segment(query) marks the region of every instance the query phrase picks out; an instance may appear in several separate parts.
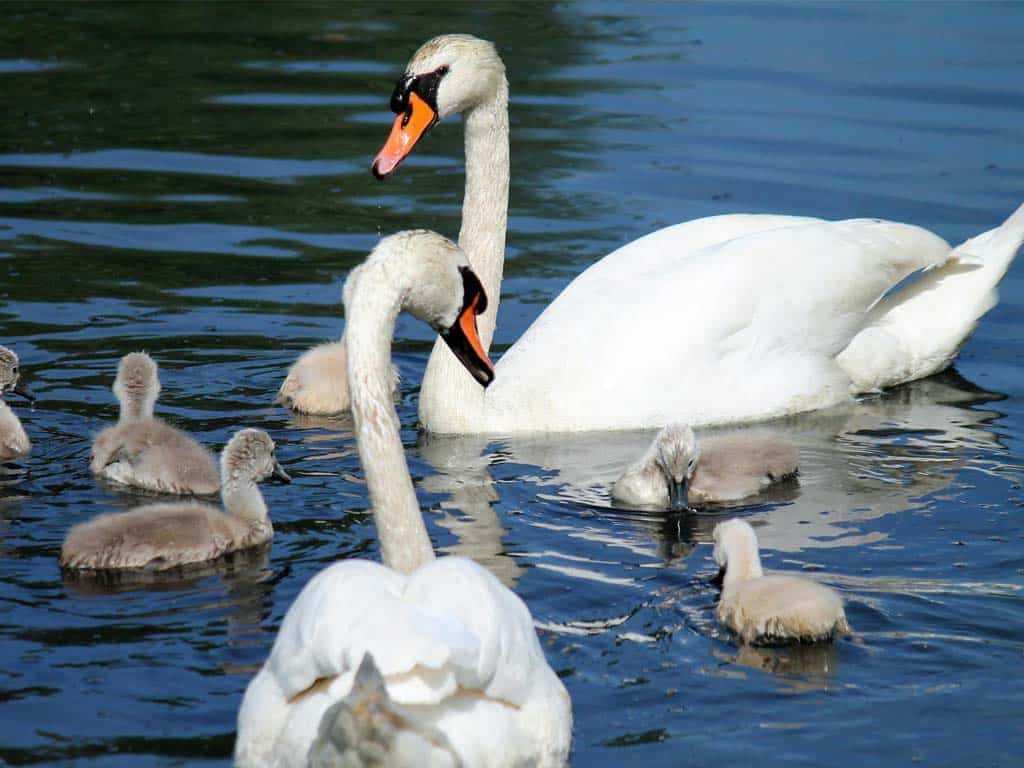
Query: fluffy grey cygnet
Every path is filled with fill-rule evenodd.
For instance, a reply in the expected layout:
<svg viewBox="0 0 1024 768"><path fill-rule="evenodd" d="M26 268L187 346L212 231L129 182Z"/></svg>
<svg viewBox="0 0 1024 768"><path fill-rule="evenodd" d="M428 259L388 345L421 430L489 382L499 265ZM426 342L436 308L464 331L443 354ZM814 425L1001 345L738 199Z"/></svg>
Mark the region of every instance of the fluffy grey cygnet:
<svg viewBox="0 0 1024 768"><path fill-rule="evenodd" d="M94 474L127 485L162 493L207 495L216 493L221 486L214 456L186 433L153 416L153 410L160 388L157 365L147 353L140 352L125 355L120 362L113 389L120 403L119 423L100 432L93 443L90 467Z"/></svg>
<svg viewBox="0 0 1024 768"><path fill-rule="evenodd" d="M684 511L694 504L735 501L760 493L772 485L794 476L798 469L796 448L788 442L762 432L738 432L715 436L698 442L691 427L681 424L669 424L660 431L643 457L633 465L612 486L612 497L618 501L638 507Z"/></svg>
<svg viewBox="0 0 1024 768"><path fill-rule="evenodd" d="M730 519L715 526L713 557L723 571L722 591L716 611L718 620L738 635L744 642L755 644L771 644L791 642L811 642L831 640L836 634L850 633L841 598L836 591L809 579L785 575L764 575L760 561L756 536L749 523L738 519Z"/></svg>
<svg viewBox="0 0 1024 768"><path fill-rule="evenodd" d="M267 508L256 483L273 475L286 483L291 480L275 459L273 442L267 433L258 429L243 429L234 435L222 452L221 461L223 509L196 502L161 503L137 507L124 512L104 514L72 528L63 543L60 561L61 567L76 569L141 569L163 570L191 563L208 561L231 552L263 544L272 538L273 531Z"/></svg>
<svg viewBox="0 0 1024 768"><path fill-rule="evenodd" d="M11 461L25 456L31 451L31 444L23 427L17 416L4 401L0 398L0 461ZM0 397L9 392L20 395L30 401L34 401L34 396L19 383L20 370L18 356L10 349L0 346Z"/></svg>

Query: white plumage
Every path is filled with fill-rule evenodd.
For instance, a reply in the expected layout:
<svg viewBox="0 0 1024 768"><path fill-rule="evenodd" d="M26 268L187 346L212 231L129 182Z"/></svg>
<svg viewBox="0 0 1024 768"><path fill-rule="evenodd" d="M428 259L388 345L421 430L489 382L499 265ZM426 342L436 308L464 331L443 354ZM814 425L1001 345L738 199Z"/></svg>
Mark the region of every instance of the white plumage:
<svg viewBox="0 0 1024 768"><path fill-rule="evenodd" d="M564 686L547 664L526 605L483 567L459 556L435 559L407 468L389 382L391 336L398 311L405 309L447 335L455 326L467 330L473 307L465 259L455 245L435 234L421 231L387 237L349 278L345 288L349 381L359 447L385 565L356 560L338 562L313 577L289 608L266 663L248 687L239 712L235 759L238 766L375 765L554 766L566 763L571 742L571 704ZM369 653L385 690L352 688Z"/></svg>
<svg viewBox="0 0 1024 768"><path fill-rule="evenodd" d="M442 346L435 346L421 389L420 420L427 429L438 433L564 431L655 428L677 419L698 426L769 418L830 406L857 394L928 376L948 366L981 317L995 303L995 289L1024 238L1024 206L1001 227L972 239L954 251L939 237L919 227L873 219L831 222L801 217L769 215L718 215L665 228L623 246L582 273L562 292L499 361L495 385L481 393ZM503 267L509 180L507 85L503 65L492 44L466 35L445 35L426 42L411 59L398 91L439 76L434 103L409 108L434 110L440 119L462 111L466 141L466 186L460 242L493 301L479 322L485 347L494 328ZM374 167L381 174L393 171L396 162L390 139ZM887 292L918 270L931 271L882 300Z"/></svg>
<svg viewBox="0 0 1024 768"><path fill-rule="evenodd" d="M309 582L288 611L266 664L250 685L239 713L238 765L303 766L329 706L350 694L354 675L367 652L372 654L396 710L419 729L442 731L465 766L560 765L567 755L571 718L567 693L547 664L526 605L482 567L465 558L447 557L425 564L408 577L382 565L360 560L333 564Z"/></svg>

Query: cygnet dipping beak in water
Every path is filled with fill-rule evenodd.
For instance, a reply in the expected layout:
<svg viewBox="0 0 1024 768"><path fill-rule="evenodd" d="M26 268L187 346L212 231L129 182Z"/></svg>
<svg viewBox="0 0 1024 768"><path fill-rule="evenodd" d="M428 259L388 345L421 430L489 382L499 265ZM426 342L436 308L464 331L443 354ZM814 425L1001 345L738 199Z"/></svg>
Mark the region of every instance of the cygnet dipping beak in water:
<svg viewBox="0 0 1024 768"><path fill-rule="evenodd" d="M755 532L748 522L735 518L717 524L713 532L713 557L722 570L722 590L716 611L718 620L741 637L744 642L758 644L827 641L835 635L850 633L841 598L836 591L807 578L785 575L763 575Z"/></svg>
<svg viewBox="0 0 1024 768"><path fill-rule="evenodd" d="M758 494L774 484L792 477L797 473L797 450L791 443L763 432L737 432L709 437L699 442L689 425L669 424L660 431L643 457L626 471L611 487L614 500L636 507L685 511L693 504L735 501Z"/></svg>

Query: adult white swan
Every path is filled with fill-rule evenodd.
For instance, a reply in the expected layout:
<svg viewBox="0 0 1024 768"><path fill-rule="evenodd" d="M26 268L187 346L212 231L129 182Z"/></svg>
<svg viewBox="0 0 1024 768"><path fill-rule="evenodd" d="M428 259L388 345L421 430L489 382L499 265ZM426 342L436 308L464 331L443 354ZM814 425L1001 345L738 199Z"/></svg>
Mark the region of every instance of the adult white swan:
<svg viewBox="0 0 1024 768"><path fill-rule="evenodd" d="M496 384L483 393L442 345L434 347L421 389L420 418L426 429L442 433L564 431L658 427L675 420L701 425L761 419L829 406L859 394L934 374L949 365L979 319L996 301L994 290L1024 238L1024 207L999 228L973 238L953 251L944 240L918 227L872 219L831 222L810 218L769 215L721 215L667 227L624 246L580 274L500 359ZM390 137L372 165L377 177L389 175L431 126L456 111L464 114L466 182L460 242L493 302L479 322L485 350L493 335L503 267L509 179L507 87L503 63L490 43L466 35L446 35L429 40L414 54L390 101L397 116ZM930 268L923 278L880 300L909 274Z"/></svg>
<svg viewBox="0 0 1024 768"><path fill-rule="evenodd" d="M459 248L436 233L416 230L385 238L349 277L345 290L349 382L358 443L385 565L355 560L336 563L312 578L287 612L267 662L248 687L239 714L235 761L242 766L365 765L555 766L566 762L571 740L571 704L565 688L546 662L526 605L484 568L459 556L435 559L406 464L390 388L391 338L398 313L404 310L436 327L478 382L486 385L494 374L477 337L475 318L486 306L486 297ZM384 762L343 762L358 753Z"/></svg>

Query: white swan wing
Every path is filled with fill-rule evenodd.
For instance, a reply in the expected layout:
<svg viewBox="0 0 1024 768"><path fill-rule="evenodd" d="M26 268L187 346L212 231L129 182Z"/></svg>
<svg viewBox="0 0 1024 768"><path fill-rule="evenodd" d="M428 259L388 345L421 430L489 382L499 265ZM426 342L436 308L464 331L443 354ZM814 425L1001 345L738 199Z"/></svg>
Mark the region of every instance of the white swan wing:
<svg viewBox="0 0 1024 768"><path fill-rule="evenodd" d="M970 239L956 248L942 267L929 271L912 284L884 298L872 311L871 320L837 359L853 381L857 391L868 391L896 385L934 374L950 365L985 313L997 303L999 283L1011 264L1024 238L1024 208L1022 204L1001 226Z"/></svg>
<svg viewBox="0 0 1024 768"><path fill-rule="evenodd" d="M700 218L661 228L628 243L602 258L579 275L566 290L578 290L591 282L630 280L633 274L659 270L708 247L763 231L812 223L824 223L822 219L806 217L770 214L727 214Z"/></svg>
<svg viewBox="0 0 1024 768"><path fill-rule="evenodd" d="M760 418L827 405L849 395L849 380L833 359L868 322L870 308L891 288L912 272L944 263L950 252L947 242L918 227L877 220L799 221L793 225L758 230L693 251L687 242L679 242L674 256L637 258L646 269L629 270L629 262L615 254L617 265L594 280L586 271L556 299L499 362L497 380L488 392L501 429L573 430L654 427L672 420L711 423ZM655 241L664 252L673 253L675 239L666 234Z"/></svg>
<svg viewBox="0 0 1024 768"><path fill-rule="evenodd" d="M567 693L544 659L525 605L482 567L461 558L442 558L423 567L407 578L382 566L364 561L348 561L328 567L307 584L286 615L267 663L250 685L240 709L236 761L238 765L303 765L325 710L348 694L363 655L370 652L385 681L388 695L409 719L443 731L466 765L504 765L489 757L479 762L498 743L511 752L543 749L535 734L562 726L566 754L572 726Z"/></svg>

